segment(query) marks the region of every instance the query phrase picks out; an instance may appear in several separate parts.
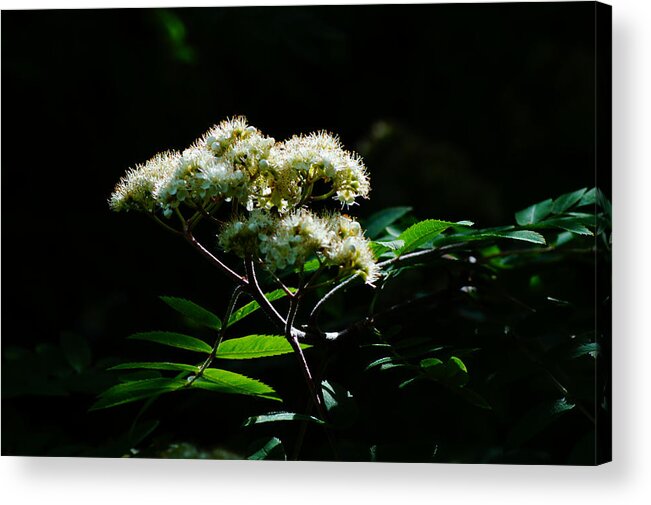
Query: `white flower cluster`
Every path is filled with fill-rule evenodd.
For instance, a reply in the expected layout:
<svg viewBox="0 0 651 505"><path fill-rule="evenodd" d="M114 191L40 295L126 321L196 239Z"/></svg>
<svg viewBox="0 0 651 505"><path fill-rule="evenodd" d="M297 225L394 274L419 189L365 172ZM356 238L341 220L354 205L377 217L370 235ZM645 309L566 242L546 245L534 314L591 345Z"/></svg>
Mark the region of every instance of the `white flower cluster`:
<svg viewBox="0 0 651 505"><path fill-rule="evenodd" d="M352 205L357 197L367 197L370 187L365 168L359 157L344 150L337 139L324 132L307 136L298 136L279 143L248 124L243 116L221 122L182 153L170 152L157 155L149 161L130 170L120 181L110 199L110 205L115 210L138 210L148 212L160 210L169 218L182 204L194 209L205 210L208 206L235 199L249 209L275 209L280 213L286 213L312 200L332 197L345 205ZM324 182L328 192L321 195L312 195L315 185L319 181Z"/></svg>
<svg viewBox="0 0 651 505"><path fill-rule="evenodd" d="M332 198L345 206L353 205L358 197L367 198L370 188L369 179L362 161L358 156L345 150L337 138L325 132L293 137L283 142L277 142L247 123L246 118L238 117L219 123L183 152L167 152L155 155L151 160L128 171L115 188L109 203L113 211L136 210L151 213L161 212L168 218L176 212L183 216L184 207L204 215L213 212L224 202L232 202L231 216L244 212L247 216L234 219L224 226L219 237L220 247L241 257L254 256L261 259L271 271L299 266L315 255L326 266L339 266L342 273L359 273L369 284L380 276L374 257L358 223L350 218L335 214L317 216L304 208L311 202Z"/></svg>
<svg viewBox="0 0 651 505"><path fill-rule="evenodd" d="M237 218L225 225L219 236L220 247L241 257L249 255L261 258L268 269L275 271L290 267L303 265L309 258L315 256L326 266L338 266L342 274L356 273L362 276L369 285L377 279L380 273L369 245L358 222L348 217L336 214L319 216L306 209L299 209L283 216L273 217L266 213L254 211L247 217Z"/></svg>

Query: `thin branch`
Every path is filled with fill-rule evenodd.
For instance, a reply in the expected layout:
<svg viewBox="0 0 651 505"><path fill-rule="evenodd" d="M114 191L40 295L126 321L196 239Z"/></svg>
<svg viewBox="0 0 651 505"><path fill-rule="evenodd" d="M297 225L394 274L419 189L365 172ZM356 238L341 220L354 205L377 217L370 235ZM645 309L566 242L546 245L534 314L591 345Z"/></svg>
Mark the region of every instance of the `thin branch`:
<svg viewBox="0 0 651 505"><path fill-rule="evenodd" d="M247 291L273 321L281 327L284 328L286 324L286 320L281 315L265 296L259 284L256 273L253 260L250 256L245 259L245 265L248 281L248 286Z"/></svg>
<svg viewBox="0 0 651 505"><path fill-rule="evenodd" d="M350 277L336 286L332 288L329 292L324 295L314 307L309 316L308 325L313 328L318 329L318 317L322 309L325 304L334 294L348 285L360 276L357 274L355 274Z"/></svg>
<svg viewBox="0 0 651 505"><path fill-rule="evenodd" d="M228 277L239 285L244 287L248 285L247 279L236 273L204 247L194 236L191 231L186 228L184 236L188 242L213 264L225 273Z"/></svg>
<svg viewBox="0 0 651 505"><path fill-rule="evenodd" d="M174 228L163 221L157 216L153 213L147 213L148 216L155 222L166 230L178 235L183 235L183 232Z"/></svg>
<svg viewBox="0 0 651 505"><path fill-rule="evenodd" d="M201 377L204 372L212 363L216 355L218 347L224 339L229 320L233 311L238 298L242 292L242 287L237 285L232 294L224 316L223 322L210 354L201 366L199 370L188 383L187 386L190 386L197 378Z"/></svg>
<svg viewBox="0 0 651 505"><path fill-rule="evenodd" d="M280 286L287 295L288 297L292 298L295 296L293 292L289 289L275 273L270 270L266 270L274 279ZM264 266L264 262L263 261L259 259L259 263Z"/></svg>

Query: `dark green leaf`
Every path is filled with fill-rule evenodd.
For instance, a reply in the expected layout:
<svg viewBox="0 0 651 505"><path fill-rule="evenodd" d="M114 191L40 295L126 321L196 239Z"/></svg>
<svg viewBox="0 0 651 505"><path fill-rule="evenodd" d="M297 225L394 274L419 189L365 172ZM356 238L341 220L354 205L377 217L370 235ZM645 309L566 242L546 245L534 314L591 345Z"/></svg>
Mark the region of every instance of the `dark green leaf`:
<svg viewBox="0 0 651 505"><path fill-rule="evenodd" d="M77 334L69 332L62 332L60 339L61 346L66 360L77 373L80 373L90 365L91 359L91 353L86 339Z"/></svg>
<svg viewBox="0 0 651 505"><path fill-rule="evenodd" d="M421 221L413 225L408 228L398 236L398 240L402 240L405 244L396 252L400 255L411 251L428 242L448 228L457 224L451 222L428 219L430 220Z"/></svg>
<svg viewBox="0 0 651 505"><path fill-rule="evenodd" d="M185 381L165 378L154 378L137 381L128 382L116 385L103 392L97 402L92 406L90 410L96 410L115 406L148 398L152 396L180 389L187 383Z"/></svg>
<svg viewBox="0 0 651 505"><path fill-rule="evenodd" d="M552 198L533 205L523 210L516 212L515 217L517 224L521 226L524 226L537 223L546 217L552 212L553 204Z"/></svg>
<svg viewBox="0 0 651 505"><path fill-rule="evenodd" d="M591 188L585 193L577 204L577 207L589 205L593 205L596 203L597 195L597 188Z"/></svg>
<svg viewBox="0 0 651 505"><path fill-rule="evenodd" d="M372 239L377 237L384 231L386 227L392 224L412 210L412 207L390 207L392 208L387 208L371 215L366 221L365 225L367 237Z"/></svg>
<svg viewBox="0 0 651 505"><path fill-rule="evenodd" d="M569 193L562 195L554 200L552 209L552 213L556 214L560 214L564 212L579 202L588 189L583 187L582 189Z"/></svg>
<svg viewBox="0 0 651 505"><path fill-rule="evenodd" d="M212 350L211 346L203 341L193 337L177 333L171 332L153 331L155 332L145 332L134 334L127 338L131 339L149 341L169 346L197 352L207 353L209 354Z"/></svg>
<svg viewBox="0 0 651 505"><path fill-rule="evenodd" d="M365 369L365 371L367 371L372 368L377 367L384 364L392 362L394 358L392 357L385 357L378 359L369 364Z"/></svg>
<svg viewBox="0 0 651 505"><path fill-rule="evenodd" d="M327 423L317 418L309 415L288 412L271 412L271 413L250 417L244 421L243 426L250 426L258 424L275 422L286 421L307 421L322 425Z"/></svg>
<svg viewBox="0 0 651 505"><path fill-rule="evenodd" d="M519 446L526 442L545 428L562 414L574 408L576 404L569 402L565 397L557 400L544 402L527 412L514 427L508 436L509 445L515 446Z"/></svg>
<svg viewBox="0 0 651 505"><path fill-rule="evenodd" d="M228 324L229 327L259 309L260 307L256 301L252 301L234 312L229 319ZM287 293L282 289L278 289L264 295L271 302L287 296ZM297 290L294 288L288 288L292 293Z"/></svg>
<svg viewBox="0 0 651 505"><path fill-rule="evenodd" d="M244 337L226 340L221 343L216 354L216 358L227 359L245 359L260 358L292 353L293 349L285 337L276 335L250 335ZM312 347L307 344L299 344L303 350Z"/></svg>
<svg viewBox="0 0 651 505"><path fill-rule="evenodd" d="M165 296L161 296L160 299L172 308L178 312L192 320L198 324L212 329L219 330L222 324L220 318L211 312L189 300L173 297Z"/></svg>
<svg viewBox="0 0 651 505"><path fill-rule="evenodd" d="M204 371L203 376L192 383L192 387L230 394L239 394L260 397L273 400L282 401L273 388L258 380L233 372L225 370L213 368L209 368Z"/></svg>
<svg viewBox="0 0 651 505"><path fill-rule="evenodd" d="M114 366L108 369L109 370L145 369L156 370L183 371L195 372L198 371L199 367L190 365L166 362L133 362L131 363L125 363Z"/></svg>
<svg viewBox="0 0 651 505"><path fill-rule="evenodd" d="M261 447L255 450L252 454L247 457L248 460L287 460L286 455L281 441L278 438L274 437L263 443Z"/></svg>
<svg viewBox="0 0 651 505"><path fill-rule="evenodd" d="M546 244L545 238L540 234L536 232L528 230L510 230L502 231L496 230L494 231L483 231L479 233L468 236L466 240L472 240L494 238L504 238L528 242L542 245Z"/></svg>
<svg viewBox="0 0 651 505"><path fill-rule="evenodd" d="M492 410L491 405L480 395L474 391L464 387L465 388L461 388L455 389L455 392L471 404L477 407L487 410Z"/></svg>
<svg viewBox="0 0 651 505"><path fill-rule="evenodd" d="M351 393L342 386L331 381L322 381L322 390L324 402L329 419L335 426L343 428L350 427L354 422L358 414L358 407Z"/></svg>
<svg viewBox="0 0 651 505"><path fill-rule="evenodd" d="M139 370L129 373L123 374L118 377L118 380L122 383L138 381L148 379L158 378L162 377L161 372L154 370Z"/></svg>

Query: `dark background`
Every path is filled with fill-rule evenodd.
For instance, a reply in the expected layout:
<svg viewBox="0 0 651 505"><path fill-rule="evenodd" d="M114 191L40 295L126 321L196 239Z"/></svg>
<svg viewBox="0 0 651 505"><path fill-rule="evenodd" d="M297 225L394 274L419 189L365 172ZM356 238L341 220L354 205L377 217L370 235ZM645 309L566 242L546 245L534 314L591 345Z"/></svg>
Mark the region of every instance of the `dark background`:
<svg viewBox="0 0 651 505"><path fill-rule="evenodd" d="M136 214L111 214L106 201L123 171L163 149L183 149L216 122L234 114L245 114L253 125L277 139L321 129L337 132L345 145L363 155L372 177L371 199L349 212L361 218L388 205L412 205L418 217L474 221L480 227L512 223L514 212L534 202L594 183L595 145L594 3L587 3L113 10L2 12L2 210L3 246L2 347L57 343L62 332L72 332L89 340L94 358L133 353L123 338L133 331L168 325L174 317L162 314L158 294L184 295L213 308L222 306L229 288L188 246ZM79 415L89 406L85 398L54 409L61 403L15 399L3 413L3 452L22 452L11 431L17 426L91 440L98 436ZM31 451L49 451L47 441Z"/></svg>

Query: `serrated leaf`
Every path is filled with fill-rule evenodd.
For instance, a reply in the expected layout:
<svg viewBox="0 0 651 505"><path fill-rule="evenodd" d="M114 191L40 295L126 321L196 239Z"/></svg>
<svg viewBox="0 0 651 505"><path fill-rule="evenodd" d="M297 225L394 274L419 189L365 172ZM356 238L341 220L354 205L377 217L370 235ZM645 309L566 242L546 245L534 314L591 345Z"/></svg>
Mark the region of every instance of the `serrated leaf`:
<svg viewBox="0 0 651 505"><path fill-rule="evenodd" d="M243 337L231 339L223 341L218 348L215 358L228 359L245 359L262 358L292 353L293 349L285 337L277 335L251 335ZM303 350L311 347L311 345L305 344L299 344Z"/></svg>
<svg viewBox="0 0 651 505"><path fill-rule="evenodd" d="M520 211L516 212L515 217L517 224L521 226L524 226L537 223L546 217L551 213L553 206L553 202L551 198L541 202L540 202Z"/></svg>
<svg viewBox="0 0 651 505"><path fill-rule="evenodd" d="M186 383L182 380L163 378L154 378L118 384L101 393L98 400L89 410L98 410L132 402L148 398L152 396L177 390L183 387Z"/></svg>
<svg viewBox="0 0 651 505"><path fill-rule="evenodd" d="M589 342L587 343L581 344L576 347L569 352L568 355L569 358L577 358L588 354L594 358L595 358L600 351L600 345L596 342Z"/></svg>
<svg viewBox="0 0 651 505"><path fill-rule="evenodd" d="M562 217L549 219L535 225L536 228L559 228L576 234L593 236L593 233L584 225L585 219L581 217L568 216L566 217ZM594 221L590 224L594 225Z"/></svg>
<svg viewBox="0 0 651 505"><path fill-rule="evenodd" d="M176 311L190 319L196 323L212 329L219 330L222 324L220 318L208 310L189 300L181 298L166 296L160 296L160 299Z"/></svg>
<svg viewBox="0 0 651 505"><path fill-rule="evenodd" d="M378 359L369 364L364 370L367 371L375 367L376 367L380 366L384 364L390 363L392 362L394 358L392 357L384 357L379 359Z"/></svg>
<svg viewBox="0 0 651 505"><path fill-rule="evenodd" d="M365 227L366 229L366 236L372 239L377 237L384 231L386 227L392 224L412 210L412 207L393 207L384 209L371 215L366 221Z"/></svg>
<svg viewBox="0 0 651 505"><path fill-rule="evenodd" d="M588 189L583 187L582 189L562 195L554 200L552 209L552 213L557 214L561 214L579 202Z"/></svg>
<svg viewBox="0 0 651 505"><path fill-rule="evenodd" d="M277 437L273 437L262 444L262 446L246 458L249 460L287 460L286 455L281 441Z"/></svg>
<svg viewBox="0 0 651 505"><path fill-rule="evenodd" d="M211 346L202 340L186 335L172 332L154 331L152 332L147 332L137 333L128 337L130 339L148 341L182 349L210 354L212 350Z"/></svg>
<svg viewBox="0 0 651 505"><path fill-rule="evenodd" d="M63 332L60 337L60 341L64 356L69 365L78 373L80 373L90 365L91 359L91 353L86 339L77 334L69 332Z"/></svg>
<svg viewBox="0 0 651 505"><path fill-rule="evenodd" d="M429 241L447 229L456 224L451 222L429 219L430 220L421 221L413 225L408 228L398 236L398 240L402 240L404 244L401 248L396 251L398 255L404 254L417 248L421 245Z"/></svg>
<svg viewBox="0 0 651 505"><path fill-rule="evenodd" d="M130 363L123 363L110 368L107 370L121 370L140 369L155 370L178 371L183 371L196 372L200 368L197 366L176 363L166 362L132 362Z"/></svg>
<svg viewBox="0 0 651 505"><path fill-rule="evenodd" d="M593 187L584 193L584 194L577 204L577 208L578 207L589 205L593 205L596 203L597 195L597 189Z"/></svg>
<svg viewBox="0 0 651 505"><path fill-rule="evenodd" d="M260 308L258 302L252 301L243 306L232 314L228 322L228 327L243 319ZM271 302L280 299L288 295L283 289L278 289L264 295ZM294 288L288 288L290 292L294 293L297 290Z"/></svg>
<svg viewBox="0 0 651 505"><path fill-rule="evenodd" d="M192 387L214 391L229 394L237 394L254 396L273 400L282 401L273 388L266 384L258 380L231 371L213 368L209 368L203 371L202 378L199 378L192 383Z"/></svg>
<svg viewBox="0 0 651 505"><path fill-rule="evenodd" d="M290 421L303 421L312 422L321 425L327 424L324 421L313 416L289 412L271 412L271 413L250 417L245 420L242 426L246 427L258 424L275 422Z"/></svg>
<svg viewBox="0 0 651 505"><path fill-rule="evenodd" d="M499 238L504 238L544 245L546 244L545 238L539 233L529 230L511 230L509 231L486 231L469 236L468 239L474 240L478 239Z"/></svg>

